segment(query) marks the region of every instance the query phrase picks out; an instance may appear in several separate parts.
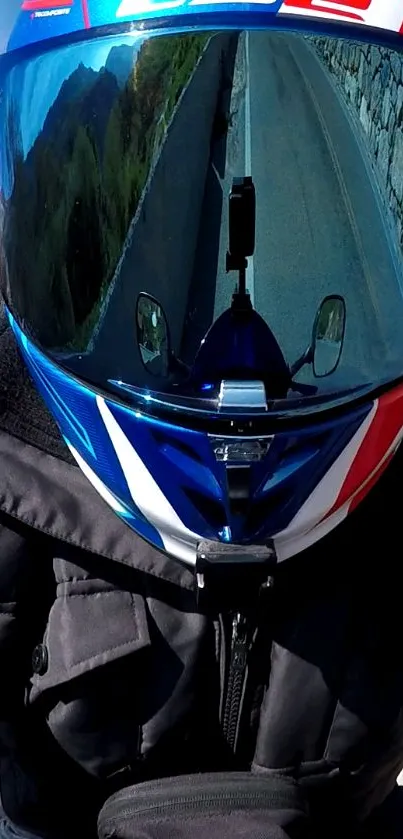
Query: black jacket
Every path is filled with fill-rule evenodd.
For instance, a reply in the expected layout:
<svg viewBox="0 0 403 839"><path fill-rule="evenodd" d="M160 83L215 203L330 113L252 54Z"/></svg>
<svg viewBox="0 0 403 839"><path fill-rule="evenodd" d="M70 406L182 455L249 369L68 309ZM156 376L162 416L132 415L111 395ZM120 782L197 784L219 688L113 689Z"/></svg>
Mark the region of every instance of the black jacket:
<svg viewBox="0 0 403 839"><path fill-rule="evenodd" d="M242 692L242 710L236 757L228 744L234 734L230 703L225 703L232 616L206 613L197 605L192 571L148 546L113 514L73 463L55 427L25 373L9 330L3 330L0 339L0 778L4 810L19 824L55 837L94 836L97 812L108 794L129 783L166 774L250 767L261 774L284 769L302 782L319 818L321 807L337 816L362 819L388 794L403 763L403 662L400 619L402 595L401 500L401 457L397 457L375 490L348 522L314 548L279 566L257 612L245 683L232 673L234 696Z"/></svg>

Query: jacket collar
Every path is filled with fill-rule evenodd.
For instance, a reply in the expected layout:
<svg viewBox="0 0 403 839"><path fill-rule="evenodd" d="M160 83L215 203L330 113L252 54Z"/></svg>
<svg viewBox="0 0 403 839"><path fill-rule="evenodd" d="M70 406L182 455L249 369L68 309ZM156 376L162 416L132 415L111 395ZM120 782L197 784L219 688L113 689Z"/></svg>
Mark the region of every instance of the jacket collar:
<svg viewBox="0 0 403 839"><path fill-rule="evenodd" d="M75 464L53 420L33 385L18 352L14 338L2 315L0 305L0 511L26 525L55 539L132 567L188 589L193 589L194 583L193 571L149 545L120 520L96 492Z"/></svg>

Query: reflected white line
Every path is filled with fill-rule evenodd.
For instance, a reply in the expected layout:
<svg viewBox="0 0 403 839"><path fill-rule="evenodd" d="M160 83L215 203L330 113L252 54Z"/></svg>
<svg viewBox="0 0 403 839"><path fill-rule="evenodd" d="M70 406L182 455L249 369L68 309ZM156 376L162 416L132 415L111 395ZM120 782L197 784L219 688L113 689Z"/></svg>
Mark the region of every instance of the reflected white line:
<svg viewBox="0 0 403 839"><path fill-rule="evenodd" d="M251 175L251 110L250 87L250 74L249 51L249 33L248 30L245 34L245 175Z"/></svg>
<svg viewBox="0 0 403 839"><path fill-rule="evenodd" d="M245 176L252 175L251 162L251 107L250 84L249 42L249 32L247 31L245 35ZM254 258L252 256L248 258L248 266L246 272L246 285L250 295L252 305L254 305Z"/></svg>

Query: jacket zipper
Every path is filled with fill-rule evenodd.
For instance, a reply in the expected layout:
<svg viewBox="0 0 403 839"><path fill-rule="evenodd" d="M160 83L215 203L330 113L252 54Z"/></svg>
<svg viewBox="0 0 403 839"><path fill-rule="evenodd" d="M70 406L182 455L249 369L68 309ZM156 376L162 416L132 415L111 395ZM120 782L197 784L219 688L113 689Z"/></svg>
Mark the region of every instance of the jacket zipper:
<svg viewBox="0 0 403 839"><path fill-rule="evenodd" d="M229 665L226 682L225 699L223 707L222 725L224 737L232 752L235 753L237 744L242 707L245 690L248 656L251 645L251 633L247 619L239 613L232 616L231 637L229 648Z"/></svg>

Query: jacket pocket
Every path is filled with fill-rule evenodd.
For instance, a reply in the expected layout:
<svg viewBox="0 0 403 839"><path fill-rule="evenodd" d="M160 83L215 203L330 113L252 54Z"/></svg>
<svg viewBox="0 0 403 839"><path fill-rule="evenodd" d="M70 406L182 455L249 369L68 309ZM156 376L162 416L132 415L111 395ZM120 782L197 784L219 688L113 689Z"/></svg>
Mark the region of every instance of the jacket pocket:
<svg viewBox="0 0 403 839"><path fill-rule="evenodd" d="M150 642L144 601L140 596L114 589L77 591L77 583L73 586L63 585L64 593L57 598L51 610L43 644L43 661L39 659L37 667L39 672L34 672L32 680L33 686L31 701L44 691L55 686L68 682L148 646ZM35 654L33 664L35 668ZM38 648L36 657L38 661Z"/></svg>
<svg viewBox="0 0 403 839"><path fill-rule="evenodd" d="M144 601L140 596L111 588L101 582L87 581L60 584L58 596L51 610L43 642L34 649L32 685L29 698L32 713L46 716L52 735L67 754L92 774L104 778L131 767L138 757L142 721L145 713L142 687L146 678L150 638Z"/></svg>
<svg viewBox="0 0 403 839"><path fill-rule="evenodd" d="M396 715L391 720L382 704L377 708L378 720L370 719L361 712L361 719L356 712L339 702L337 706L326 749L326 758L341 765L346 790L357 817L361 821L367 818L373 810L382 804L395 787L397 778L403 767L403 709L397 710ZM367 710L373 695L366 700ZM389 688L385 683L385 692Z"/></svg>

